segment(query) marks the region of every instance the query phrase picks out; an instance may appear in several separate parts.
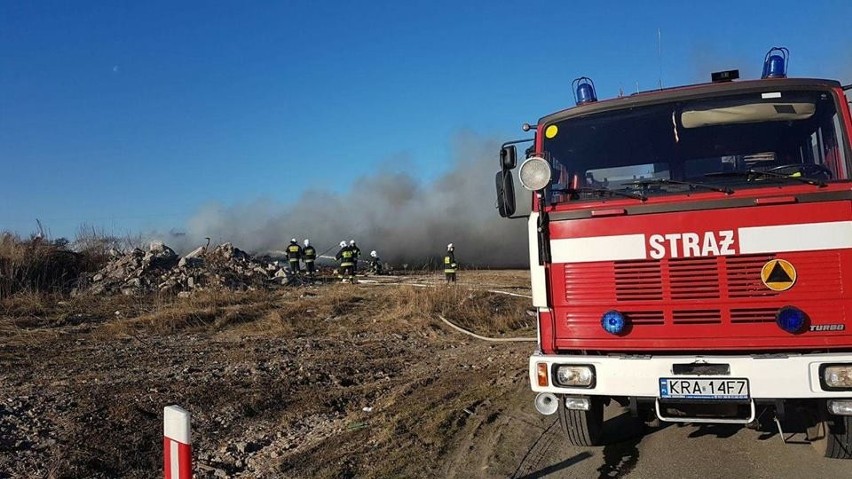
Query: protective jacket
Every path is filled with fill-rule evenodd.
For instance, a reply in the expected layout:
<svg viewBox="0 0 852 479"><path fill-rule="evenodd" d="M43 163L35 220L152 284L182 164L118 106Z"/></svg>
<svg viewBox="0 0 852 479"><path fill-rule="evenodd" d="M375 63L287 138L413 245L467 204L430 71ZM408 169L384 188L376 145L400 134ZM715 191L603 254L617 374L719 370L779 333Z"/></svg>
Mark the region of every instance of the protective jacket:
<svg viewBox="0 0 852 479"><path fill-rule="evenodd" d="M377 256L371 259L369 265L370 263L370 270L374 273L380 274L381 273L383 268L382 263L379 257Z"/></svg>
<svg viewBox="0 0 852 479"><path fill-rule="evenodd" d="M315 261L317 256L316 249L311 245L305 247L302 251L302 255L305 263L310 263Z"/></svg>
<svg viewBox="0 0 852 479"><path fill-rule="evenodd" d="M288 259L291 261L298 260L302 257L302 247L295 243L290 243L286 250Z"/></svg>
<svg viewBox="0 0 852 479"><path fill-rule="evenodd" d="M444 258L444 273L456 273L458 266L455 259L453 251L448 251Z"/></svg>
<svg viewBox="0 0 852 479"><path fill-rule="evenodd" d="M336 254L336 258L339 262L340 267L350 267L354 265L354 252L348 246L340 249L340 251Z"/></svg>

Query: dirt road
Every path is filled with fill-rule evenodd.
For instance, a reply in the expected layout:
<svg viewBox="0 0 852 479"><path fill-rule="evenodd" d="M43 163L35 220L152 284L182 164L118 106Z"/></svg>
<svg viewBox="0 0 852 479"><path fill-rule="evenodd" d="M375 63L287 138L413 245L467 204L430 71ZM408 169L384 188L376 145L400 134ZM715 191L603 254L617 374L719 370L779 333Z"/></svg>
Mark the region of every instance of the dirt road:
<svg viewBox="0 0 852 479"><path fill-rule="evenodd" d="M479 333L495 336L533 335L526 309L524 273L469 273L456 287L379 286L373 283L285 289L269 292L204 296L183 300L161 298L57 301L5 304L0 317L0 478L157 477L161 469L162 406L177 403L192 412L197 477L527 477L703 477L849 477L849 463L822 459L807 445L783 446L777 434L722 427L668 426L639 439L635 424L614 408L608 425L613 444L603 448L578 449L566 446L554 417L543 417L534 412L525 372L530 343L491 344L458 334L434 318L439 313ZM495 288L522 296L486 292ZM419 278L421 285L436 278Z"/></svg>
<svg viewBox="0 0 852 479"><path fill-rule="evenodd" d="M508 475L504 470L497 470L483 469L479 477L546 478L621 478L644 479L669 477L713 479L742 478L793 478L808 477L832 479L849 478L852 465L845 461L826 459L819 456L810 444L784 444L776 432L759 432L736 426L706 425L668 425L656 430L648 430L643 437L641 431L621 408L610 408L607 412L610 417L607 426L611 445L594 448L569 447L563 439L559 424L555 417L536 417L528 405L524 411L516 414L517 420L511 428L519 428L513 433L518 436L517 445L529 444L528 453Z"/></svg>

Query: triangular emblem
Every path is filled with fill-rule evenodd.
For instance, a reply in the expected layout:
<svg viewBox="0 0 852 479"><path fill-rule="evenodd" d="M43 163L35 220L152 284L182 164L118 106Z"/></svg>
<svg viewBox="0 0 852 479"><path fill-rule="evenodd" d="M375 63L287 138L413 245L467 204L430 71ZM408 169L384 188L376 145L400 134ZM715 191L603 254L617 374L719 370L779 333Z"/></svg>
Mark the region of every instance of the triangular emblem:
<svg viewBox="0 0 852 479"><path fill-rule="evenodd" d="M794 266L788 261L781 259L773 259L764 264L761 270L761 280L766 287L774 291L785 291L791 288L796 283L797 277L797 273Z"/></svg>
<svg viewBox="0 0 852 479"><path fill-rule="evenodd" d="M792 283L793 280L786 271L785 271L780 262L776 261L770 273L765 282L770 283Z"/></svg>

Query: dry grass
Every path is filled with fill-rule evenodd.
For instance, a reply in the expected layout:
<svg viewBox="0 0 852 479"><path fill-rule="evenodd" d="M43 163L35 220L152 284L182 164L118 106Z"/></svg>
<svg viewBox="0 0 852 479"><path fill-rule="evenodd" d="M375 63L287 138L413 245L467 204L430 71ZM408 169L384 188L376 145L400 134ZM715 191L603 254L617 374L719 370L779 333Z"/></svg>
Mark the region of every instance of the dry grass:
<svg viewBox="0 0 852 479"><path fill-rule="evenodd" d="M29 291L23 291L0 300L0 314L4 317L37 317L47 315L51 309L51 306L57 303L57 298L53 295Z"/></svg>
<svg viewBox="0 0 852 479"><path fill-rule="evenodd" d="M435 317L440 314L464 327L486 334L500 334L526 328L532 324L525 311L528 305L527 299L474 290L461 286L440 286L433 288L419 288L407 286L367 287L334 284L316 288L297 288L242 293L222 291L205 291L186 299L162 296L149 299L149 308L137 315L118 318L105 325L100 333L109 336L135 334L143 331L158 334L169 334L180 331L209 331L241 336L262 335L292 336L299 335L350 335L354 332L377 328L387 332L417 333L431 337L447 330Z"/></svg>
<svg viewBox="0 0 852 479"><path fill-rule="evenodd" d="M482 270L462 272L460 284L451 285L439 284L427 288L399 285L368 286L364 285L331 284L320 287L286 289L240 293L220 290L195 292L188 300L164 294L142 297L68 296L84 274L102 268L112 253L132 244L131 240L122 240L83 228L74 244L77 252L69 250L66 241L48 241L38 237L24 239L12 234L0 234L0 338L27 337L62 326L94 327L103 324L98 334L107 336L134 334L144 331L156 334L170 334L181 331L210 331L249 334L309 335L318 333L351 335L355 325L375 325L386 331L415 331L428 336L439 334L444 328L435 318L440 314L465 327L484 333L503 333L525 327L529 322L524 312L528 302L524 299L482 291L483 287L523 288L526 280L515 272Z"/></svg>
<svg viewBox="0 0 852 479"><path fill-rule="evenodd" d="M0 300L0 340L7 343L30 342L40 337L55 335L60 327L73 327L91 331L99 339L145 335L168 335L180 332L209 332L237 338L252 336L294 337L299 336L349 337L367 331L379 331L407 336L413 334L428 338L452 334L436 317L441 315L461 326L481 334L497 336L532 327L531 318L524 313L530 301L525 298L496 294L462 285L439 284L433 287L416 287L407 285L367 286L335 283L317 287L237 292L221 290L198 291L188 298L178 298L172 295L130 296L80 296L69 298L59 295L24 292Z"/></svg>
<svg viewBox="0 0 852 479"><path fill-rule="evenodd" d="M67 294L77 287L83 274L101 269L108 261L112 252L119 252L126 250L139 243L138 239L128 238L122 239L82 226L73 245L63 238L48 240L36 235L26 239L12 233L0 232L0 300L21 293L34 293Z"/></svg>
<svg viewBox="0 0 852 479"><path fill-rule="evenodd" d="M41 341L60 336L63 329L70 327L85 330L91 330L102 324L118 318L136 316L150 310L149 298L141 298L124 296L106 297L81 297L67 298L61 295L32 292L22 292L0 300L0 346L21 344L28 345L37 344Z"/></svg>
<svg viewBox="0 0 852 479"><path fill-rule="evenodd" d="M439 314L464 327L482 331L502 333L523 328L529 325L525 311L529 304L529 299L498 294L472 289L459 285L439 285L433 288L420 288L405 286L394 289L387 295L390 317L403 319L426 318L438 325L433 319Z"/></svg>
<svg viewBox="0 0 852 479"><path fill-rule="evenodd" d="M56 293L69 291L76 285L83 268L83 256L66 249L64 243L53 243L37 238L23 240L15 235L5 233L0 236L0 300L20 292L41 292Z"/></svg>
<svg viewBox="0 0 852 479"><path fill-rule="evenodd" d="M132 335L142 331L157 334L170 334L181 331L200 331L225 329L241 322L255 321L271 309L272 293L267 291L237 292L212 290L198 292L189 298L179 298L169 295L153 295L140 300L146 300L148 307L134 314L124 314L105 325L99 333L101 336Z"/></svg>

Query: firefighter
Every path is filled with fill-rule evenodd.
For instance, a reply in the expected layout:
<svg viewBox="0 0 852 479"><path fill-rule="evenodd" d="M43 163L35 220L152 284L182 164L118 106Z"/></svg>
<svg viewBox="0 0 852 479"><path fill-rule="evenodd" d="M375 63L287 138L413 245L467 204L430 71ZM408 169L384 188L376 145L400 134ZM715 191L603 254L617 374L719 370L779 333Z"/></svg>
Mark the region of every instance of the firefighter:
<svg viewBox="0 0 852 479"><path fill-rule="evenodd" d="M309 239L304 239L304 247L302 250L302 255L305 265L308 276L314 277L315 273L315 262L317 257L317 253L314 247L310 243Z"/></svg>
<svg viewBox="0 0 852 479"><path fill-rule="evenodd" d="M361 251L356 244L355 240L353 238L349 243L349 247L353 254L353 274L357 271L358 263L360 256Z"/></svg>
<svg viewBox="0 0 852 479"><path fill-rule="evenodd" d="M286 250L288 260L290 269L294 275L298 275L300 268L300 260L302 256L302 249L295 238L292 238Z"/></svg>
<svg viewBox="0 0 852 479"><path fill-rule="evenodd" d="M351 248L347 245L346 241L340 241L340 249L336 255L336 259L339 261L340 271L340 277L343 282L347 282L352 281L354 274L354 254Z"/></svg>
<svg viewBox="0 0 852 479"><path fill-rule="evenodd" d="M458 265L455 259L454 252L454 246L452 242L447 245L447 252L444 258L444 270L446 278L447 283L451 282L456 283L456 272L458 268Z"/></svg>
<svg viewBox="0 0 852 479"><path fill-rule="evenodd" d="M370 272L377 275L381 275L383 268L381 261L377 254L378 253L374 250L370 252L371 259L369 264L370 266Z"/></svg>

